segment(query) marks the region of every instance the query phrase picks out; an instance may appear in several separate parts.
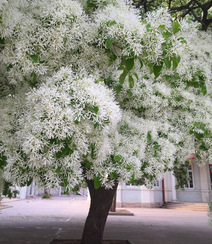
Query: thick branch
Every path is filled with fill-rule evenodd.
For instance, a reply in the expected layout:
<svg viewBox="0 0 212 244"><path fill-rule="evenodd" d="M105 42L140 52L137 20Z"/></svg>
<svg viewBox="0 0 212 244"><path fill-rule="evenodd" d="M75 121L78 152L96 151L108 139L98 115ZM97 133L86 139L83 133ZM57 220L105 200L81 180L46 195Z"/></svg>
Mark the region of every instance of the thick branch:
<svg viewBox="0 0 212 244"><path fill-rule="evenodd" d="M207 26L212 23L212 18L208 19L206 21Z"/></svg>
<svg viewBox="0 0 212 244"><path fill-rule="evenodd" d="M201 4L199 1L195 0L192 0L187 3L187 4L176 7L173 7L169 8L169 11L173 13L177 13L175 12L186 10L183 14L182 12L181 18L185 17L187 14L192 13L192 14L197 21L201 23L202 27L202 30L207 30L208 26L211 22L209 18L209 21L207 18L208 14L208 10L210 9L212 5L212 1L209 1L205 3ZM200 9L203 11L202 18L195 13L194 10L196 9Z"/></svg>
<svg viewBox="0 0 212 244"><path fill-rule="evenodd" d="M193 0L190 1L190 2L185 5L182 5L178 7L171 7L169 10L169 11L174 12L176 12L187 9L189 8L193 1Z"/></svg>
<svg viewBox="0 0 212 244"><path fill-rule="evenodd" d="M202 24L202 28L204 26L205 28L205 24L200 17L197 16L193 10L194 9L189 9L192 13L196 20Z"/></svg>

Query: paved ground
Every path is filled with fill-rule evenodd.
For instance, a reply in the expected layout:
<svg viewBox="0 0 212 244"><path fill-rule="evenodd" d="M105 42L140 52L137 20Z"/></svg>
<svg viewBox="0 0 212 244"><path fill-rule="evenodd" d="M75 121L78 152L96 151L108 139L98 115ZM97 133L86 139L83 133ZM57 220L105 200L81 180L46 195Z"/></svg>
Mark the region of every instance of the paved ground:
<svg viewBox="0 0 212 244"><path fill-rule="evenodd" d="M82 197L76 195L71 197L66 197L47 199L34 199L9 202L4 200L3 205L7 205L8 208L2 209L0 215L0 244L49 244L54 239L80 239L82 232L83 226L89 207L87 201ZM212 244L212 229L208 223L207 212L199 212L180 210L156 209L133 208L133 209L128 208L135 216L109 216L107 222L104 234L104 239L109 239L128 240L133 244Z"/></svg>

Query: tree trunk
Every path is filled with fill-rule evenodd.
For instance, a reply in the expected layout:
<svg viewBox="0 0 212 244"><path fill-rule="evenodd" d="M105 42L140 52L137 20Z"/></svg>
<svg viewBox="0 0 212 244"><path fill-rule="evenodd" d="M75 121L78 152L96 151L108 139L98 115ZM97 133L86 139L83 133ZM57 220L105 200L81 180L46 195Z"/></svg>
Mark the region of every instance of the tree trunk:
<svg viewBox="0 0 212 244"><path fill-rule="evenodd" d="M87 180L87 184L89 189L91 200L91 202L89 212L85 223L81 244L100 244L102 243L103 233L108 214L110 208L119 182L115 182L115 184L112 189L106 189L103 187L98 188L100 189L95 189L94 186L94 181L92 180Z"/></svg>
<svg viewBox="0 0 212 244"><path fill-rule="evenodd" d="M44 194L46 195L50 195L50 189L44 188Z"/></svg>
<svg viewBox="0 0 212 244"><path fill-rule="evenodd" d="M112 212L116 212L116 191L114 197L115 198L113 198L111 206L109 211Z"/></svg>

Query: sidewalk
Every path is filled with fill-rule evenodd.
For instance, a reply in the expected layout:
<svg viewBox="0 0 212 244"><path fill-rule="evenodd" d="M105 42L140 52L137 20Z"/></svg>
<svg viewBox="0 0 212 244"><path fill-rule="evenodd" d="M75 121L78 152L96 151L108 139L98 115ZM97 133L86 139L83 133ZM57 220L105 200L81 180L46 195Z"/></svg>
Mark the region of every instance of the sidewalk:
<svg viewBox="0 0 212 244"><path fill-rule="evenodd" d="M54 239L80 239L82 234L83 227L89 207L86 199L80 196L72 196L70 197L55 197L51 199L44 199L38 198L2 203L10 207L0 211L0 244L49 244ZM124 240L128 239L133 244L212 244L212 229L208 224L207 212L198 212L178 210L159 209L127 208L135 216L117 216L109 215L105 229L104 235L104 239L116 239Z"/></svg>

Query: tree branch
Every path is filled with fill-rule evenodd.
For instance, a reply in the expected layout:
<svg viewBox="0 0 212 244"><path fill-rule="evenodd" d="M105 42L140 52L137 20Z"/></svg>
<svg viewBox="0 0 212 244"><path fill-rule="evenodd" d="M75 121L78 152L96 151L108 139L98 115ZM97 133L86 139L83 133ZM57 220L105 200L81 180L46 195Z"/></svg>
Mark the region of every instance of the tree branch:
<svg viewBox="0 0 212 244"><path fill-rule="evenodd" d="M183 9L188 9L193 2L193 0L191 0L188 4L177 7L172 7L168 10L172 12L173 11L177 12L178 11L185 10Z"/></svg>
<svg viewBox="0 0 212 244"><path fill-rule="evenodd" d="M141 0L135 5L136 7L137 8L138 8L143 5L147 3L147 0ZM135 4L135 1L134 2Z"/></svg>
<svg viewBox="0 0 212 244"><path fill-rule="evenodd" d="M178 11L182 11L185 13L182 13L181 18L184 18L187 14L192 13L192 14L197 21L201 23L202 27L202 31L203 30L207 31L208 25L212 22L207 20L208 12L212 5L212 0L206 2L202 4L197 0L192 0L187 3L187 4L176 7L173 7L169 8L169 11L173 13L180 12ZM197 15L194 11L196 9L200 9L203 11L202 18Z"/></svg>

